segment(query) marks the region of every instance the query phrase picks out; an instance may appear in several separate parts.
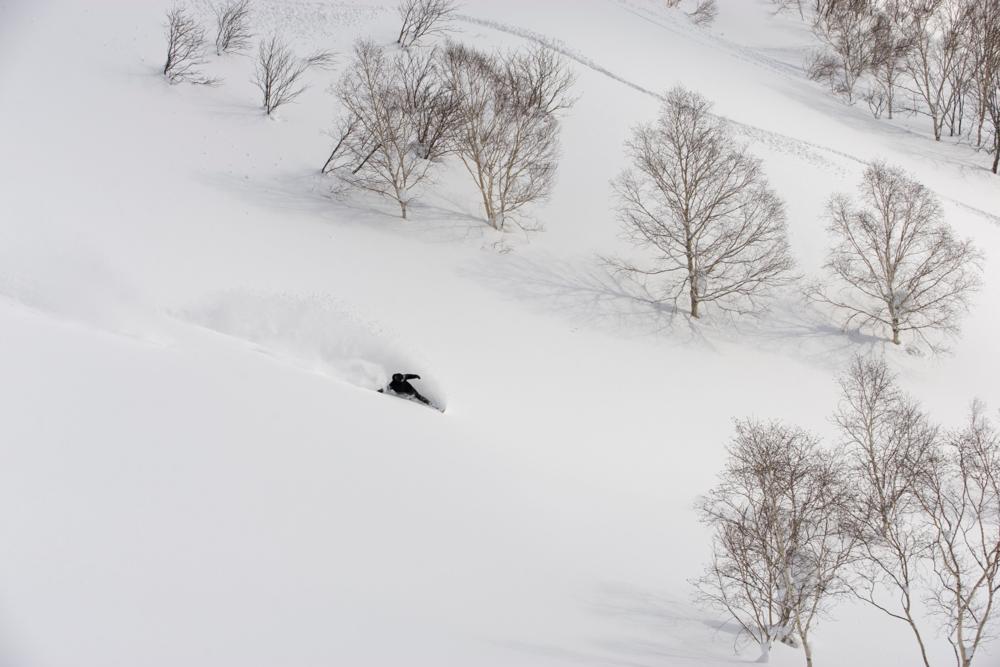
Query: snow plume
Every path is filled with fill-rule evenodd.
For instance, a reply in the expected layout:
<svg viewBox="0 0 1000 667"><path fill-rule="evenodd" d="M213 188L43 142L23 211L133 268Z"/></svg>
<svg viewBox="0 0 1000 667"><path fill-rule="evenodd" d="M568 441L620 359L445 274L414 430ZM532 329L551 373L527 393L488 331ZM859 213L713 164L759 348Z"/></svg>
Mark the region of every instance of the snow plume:
<svg viewBox="0 0 1000 667"><path fill-rule="evenodd" d="M210 329L254 343L260 351L295 367L333 377L359 387L373 389L385 386L394 372L427 372L426 363L417 355L407 352L398 336L344 302L327 295L299 295L283 293L262 293L235 290L222 293L185 312L182 317ZM443 406L443 394L425 379L420 390Z"/></svg>

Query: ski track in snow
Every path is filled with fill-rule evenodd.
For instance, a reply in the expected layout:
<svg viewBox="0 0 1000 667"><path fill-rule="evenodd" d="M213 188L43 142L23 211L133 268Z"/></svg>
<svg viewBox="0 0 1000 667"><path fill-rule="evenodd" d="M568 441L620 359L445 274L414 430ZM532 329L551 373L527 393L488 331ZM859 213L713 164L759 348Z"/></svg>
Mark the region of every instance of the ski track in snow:
<svg viewBox="0 0 1000 667"><path fill-rule="evenodd" d="M736 132L750 141L763 145L778 152L793 155L814 165L832 169L842 175L847 173L845 166L820 154L825 153L858 165L867 165L866 160L850 153L826 146L769 130L717 114L718 118L730 125ZM626 78L610 70L559 40L531 30L493 20L460 14L455 17L463 22L492 29L529 40L554 51L589 69L642 93L663 101L665 96ZM777 62L754 53L746 47L735 47L729 42L717 38L710 41L715 45L720 45L731 51L736 50L745 59L758 65L774 69ZM950 197L936 193L942 199L1000 226L1000 215L996 215ZM612 0L627 11L677 33L690 37L690 33L667 27L663 23L642 15L626 0ZM790 77L786 67L778 72L783 76Z"/></svg>
<svg viewBox="0 0 1000 667"><path fill-rule="evenodd" d="M532 41L559 53L572 60L592 70L653 98L663 101L665 96L630 80L606 68L560 41L530 30L491 20L483 19L460 14L457 18L462 21L490 28ZM784 153L794 154L815 164L845 171L840 166L816 152L823 151L863 164L864 161L846 153L784 135L751 125L717 114L716 116L733 127L740 134L752 140Z"/></svg>
<svg viewBox="0 0 1000 667"><path fill-rule="evenodd" d="M736 44L697 27L689 22L677 23L664 22L660 14L629 0L608 0L626 11L642 19L680 36L710 48L730 52L738 58L766 68L787 79L799 81L804 69L764 55L754 48Z"/></svg>

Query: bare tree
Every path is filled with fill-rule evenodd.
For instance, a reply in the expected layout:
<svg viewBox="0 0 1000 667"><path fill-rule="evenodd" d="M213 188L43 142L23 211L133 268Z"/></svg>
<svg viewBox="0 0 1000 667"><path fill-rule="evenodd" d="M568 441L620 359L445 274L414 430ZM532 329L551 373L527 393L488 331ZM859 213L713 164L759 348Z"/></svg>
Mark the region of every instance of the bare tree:
<svg viewBox="0 0 1000 667"><path fill-rule="evenodd" d="M993 155L992 172L997 175L1000 164L1000 70L998 70L995 81L989 93L986 103L986 107L991 126L991 131L993 138L993 145L992 149Z"/></svg>
<svg viewBox="0 0 1000 667"><path fill-rule="evenodd" d="M312 67L325 67L332 63L333 55L330 51L321 51L305 58L298 58L278 35L260 41L253 81L263 95L263 108L268 116L282 106L294 101L307 87L303 80L305 73Z"/></svg>
<svg viewBox="0 0 1000 667"><path fill-rule="evenodd" d="M912 633L925 667L930 667L919 619L923 576L931 550L931 542L918 496L921 480L935 461L938 431L918 405L901 392L883 360L857 357L841 381L841 401L834 418L846 451L846 472L851 485L848 506L852 519L850 523L857 547L850 587L855 596L892 618L905 623Z"/></svg>
<svg viewBox="0 0 1000 667"><path fill-rule="evenodd" d="M451 44L446 48L445 59L451 85L460 103L456 139L457 154L479 190L488 224L501 231L512 215L526 205L544 199L551 189L557 168L559 123L557 111L566 109L572 102L566 93L573 80L562 61L540 47L527 53L514 53L503 56L488 55L464 46Z"/></svg>
<svg viewBox="0 0 1000 667"><path fill-rule="evenodd" d="M954 65L949 75L949 86L953 93L950 97L950 104L945 108L944 123L948 128L948 136L962 136L964 123L968 114L967 106L975 94L975 68L981 64L973 47L975 38L976 26L974 9L980 0L954 0L957 7L953 10L957 16L954 22L958 43Z"/></svg>
<svg viewBox="0 0 1000 667"><path fill-rule="evenodd" d="M208 78L203 73L201 68L204 63L205 38L204 30L183 6L177 5L167 12L167 26L168 50L162 73L170 83L188 82L198 84L214 84L217 80Z"/></svg>
<svg viewBox="0 0 1000 667"><path fill-rule="evenodd" d="M825 266L836 282L814 286L808 293L816 301L831 305L847 314L844 326L881 326L890 329L892 343L899 345L903 332L914 332L934 348L934 344L925 336L929 332L958 333L960 315L967 309L969 296L978 286L978 254L970 241L956 239L950 227L944 222L941 208L933 194L899 169L874 162L865 171L860 190L860 206L847 195L835 195L829 203L830 231L837 241Z"/></svg>
<svg viewBox="0 0 1000 667"><path fill-rule="evenodd" d="M250 7L249 0L228 0L223 4L213 7L216 19L216 33L215 44L216 54L233 53L244 51L249 48L252 34L249 24L250 14Z"/></svg>
<svg viewBox="0 0 1000 667"><path fill-rule="evenodd" d="M613 183L618 199L618 210L628 239L655 254L655 264L646 268L616 260L616 267L642 282L656 281L661 300L677 302L686 293L692 317L699 317L701 304L715 301L723 309L741 312L757 307L759 298L772 288L784 284L793 265L786 238L784 206L769 186L758 162L744 147L736 146L722 121L711 114L711 104L702 96L678 87L670 91L657 121L635 127L626 145L633 168L623 172Z"/></svg>
<svg viewBox="0 0 1000 667"><path fill-rule="evenodd" d="M930 116L935 141L941 139L947 113L954 103L959 90L954 84L957 69L961 66L963 57L962 36L966 15L956 3L945 0L909 0L909 24L908 37L912 48L908 51L906 65L911 81L905 86L923 102L924 108L915 110Z"/></svg>
<svg viewBox="0 0 1000 667"><path fill-rule="evenodd" d="M700 519L715 530L713 560L704 576L695 582L702 599L729 614L751 640L761 647L761 661L766 661L774 640L803 647L807 666L814 664L809 634L819 614L828 609L832 601L845 590L840 576L852 550L852 538L842 530L845 488L839 475L840 463L837 456L820 448L817 439L803 430L778 424L738 420L726 467L720 477L720 482L699 504Z"/></svg>
<svg viewBox="0 0 1000 667"><path fill-rule="evenodd" d="M966 45L971 63L971 95L974 105L974 119L976 130L976 147L983 147L987 120L992 123L990 108L1000 82L1000 0L981 0L970 4L968 10Z"/></svg>
<svg viewBox="0 0 1000 667"><path fill-rule="evenodd" d="M409 78L429 76L420 64L424 62L404 53L389 58L382 48L370 42L362 41L355 45L355 59L337 86L337 95L345 110L337 143L323 171L336 171L351 186L389 198L398 204L402 218L406 219L415 189L428 179L433 162L428 157L444 149L420 142L421 133L436 132L435 126L428 130L428 119L414 109L414 88L426 85Z"/></svg>
<svg viewBox="0 0 1000 667"><path fill-rule="evenodd" d="M397 10L402 22L401 28L397 40L397 44L404 48L411 46L427 36L444 32L453 18L457 6L454 0L401 0Z"/></svg>
<svg viewBox="0 0 1000 667"><path fill-rule="evenodd" d="M885 0L877 7L871 32L871 72L876 85L877 94L882 100L889 119L892 119L896 104L896 91L899 85L900 76L904 75L906 59L911 47L911 42L906 30L906 17L904 0Z"/></svg>
<svg viewBox="0 0 1000 667"><path fill-rule="evenodd" d="M834 418L843 438L848 458L850 524L857 546L850 587L855 596L910 627L925 667L930 667L920 613L923 608L938 616L954 651L956 667L969 667L981 646L995 638L997 593L1000 589L1000 434L984 415L982 404L974 403L966 427L951 433L943 433L912 399L902 394L883 360L857 358L841 381L842 399Z"/></svg>
<svg viewBox="0 0 1000 667"><path fill-rule="evenodd" d="M872 63L874 41L872 35L876 17L871 10L870 0L840 0L824 12L817 14L813 26L814 33L824 41L829 51L816 57L808 70L812 79L825 79L833 90L844 97L850 103L854 103L854 93L857 82Z"/></svg>
<svg viewBox="0 0 1000 667"><path fill-rule="evenodd" d="M971 48L974 53L974 84L976 108L977 147L988 143L993 154L992 169L993 173L997 173L1000 166L1000 0L984 0L974 5L971 10L971 23L974 27L971 37ZM991 137L992 141L983 141Z"/></svg>
<svg viewBox="0 0 1000 667"><path fill-rule="evenodd" d="M972 407L968 423L964 428L951 434L937 466L928 467L918 494L931 526L932 545L933 581L928 600L931 610L941 618L954 654L956 667L970 667L981 646L995 638L997 618L995 607L1000 589L1000 435L985 416L982 404L975 402Z"/></svg>

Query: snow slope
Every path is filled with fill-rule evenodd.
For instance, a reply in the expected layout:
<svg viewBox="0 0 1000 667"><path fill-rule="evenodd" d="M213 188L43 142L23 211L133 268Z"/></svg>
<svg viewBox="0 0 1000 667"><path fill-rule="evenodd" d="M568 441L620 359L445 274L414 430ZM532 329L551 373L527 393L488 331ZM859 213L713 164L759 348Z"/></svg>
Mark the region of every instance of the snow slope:
<svg viewBox="0 0 1000 667"><path fill-rule="evenodd" d="M946 421L957 422L974 396L1000 407L997 298L1000 291L1000 183L969 148L930 141L918 123L873 121L863 108L847 108L804 79L799 64L812 39L792 17L773 17L764 0L724 0L717 25L702 31L650 0L614 0L465 2L456 38L498 49L540 40L572 59L580 100L565 120L559 183L549 202L532 210L544 231L498 237L479 220L475 196L458 169L447 170L405 223L384 203L361 197L338 200L316 173L325 158L336 105L328 92L359 35L391 43L397 20L390 6L313 0L260 0L256 28L286 33L302 52L321 46L342 54L334 71L313 73L310 90L272 121L259 112L249 57L211 58L208 71L225 79L219 87L167 86L160 77L164 3L129 0L0 1L0 644L0 666L546 665L713 666L754 659L753 649L736 654L724 617L694 607L687 579L698 575L709 544L690 507L720 468L733 417L753 415L788 419L830 437L838 369L857 351L883 350L882 341L844 332L789 292L768 319L735 323L712 317L697 325L638 299L608 277L596 256L621 249L607 184L622 166L622 142L630 125L655 113L661 92L680 82L706 94L752 148L788 207L792 245L804 276L816 274L827 245L821 210L832 191L853 189L866 160L878 157L903 165L941 195L950 222L985 251L985 285L951 355L924 358L886 349L905 386ZM827 665L913 665L907 633L864 608L845 604L817 630L816 660ZM430 394L449 405L445 416L368 390L396 369L422 373ZM782 647L771 658L778 665L799 665L800 655ZM951 657L940 638L931 649L941 665Z"/></svg>

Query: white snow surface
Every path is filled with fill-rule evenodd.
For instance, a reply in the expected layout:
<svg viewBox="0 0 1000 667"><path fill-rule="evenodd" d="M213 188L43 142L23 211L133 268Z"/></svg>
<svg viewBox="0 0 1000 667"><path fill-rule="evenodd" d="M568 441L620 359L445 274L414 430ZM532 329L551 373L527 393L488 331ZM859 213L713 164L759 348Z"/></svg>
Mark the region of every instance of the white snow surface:
<svg viewBox="0 0 1000 667"><path fill-rule="evenodd" d="M469 178L451 163L402 222L389 204L362 196L336 198L319 175L338 108L327 87L340 75L358 36L391 45L398 23L391 5L320 0L257 0L254 22L259 35L279 30L303 53L322 46L339 52L336 68L310 73L310 89L272 120L261 115L249 56L210 57L205 71L224 80L218 87L167 85L160 75L166 3L146 0L2 0L0 4L0 658L2 667L619 666L725 665L755 660L755 647L734 651L732 627L723 615L694 605L689 580L699 574L710 544L691 507L714 482L735 417L754 416L794 421L831 439L837 374L855 352L884 352L908 389L945 423L957 423L974 396L1000 407L997 307L1000 283L1000 180L986 172L987 157L950 140L934 144L919 118L877 122L861 107L847 107L803 76L800 62L815 42L794 16L774 16L766 0L721 0L717 25L703 30L651 0L466 0L454 37L486 48L517 48L539 40L571 58L580 100L564 120L558 184L549 201L530 210L543 231L498 235L484 225ZM834 191L853 191L867 160L879 157L903 166L941 196L949 222L985 252L984 286L950 354L914 356L863 333L844 334L829 313L808 306L790 289L767 317L734 322L711 312L698 324L637 299L607 275L598 256L623 251L608 184L621 168L628 127L655 114L661 93L679 83L704 93L760 158L774 187L787 201L792 246L803 277L817 276L828 244L822 208ZM817 665L910 666L918 659L905 627L859 605L844 603L814 631ZM427 393L449 407L445 415L371 391L396 370L420 373ZM770 658L775 665L801 665L801 653L779 645ZM931 633L936 664L952 661L946 641ZM982 667L1000 663L996 646L976 659Z"/></svg>

